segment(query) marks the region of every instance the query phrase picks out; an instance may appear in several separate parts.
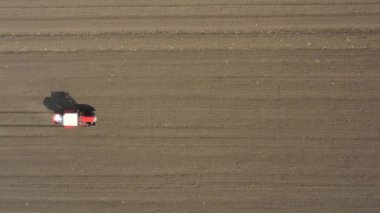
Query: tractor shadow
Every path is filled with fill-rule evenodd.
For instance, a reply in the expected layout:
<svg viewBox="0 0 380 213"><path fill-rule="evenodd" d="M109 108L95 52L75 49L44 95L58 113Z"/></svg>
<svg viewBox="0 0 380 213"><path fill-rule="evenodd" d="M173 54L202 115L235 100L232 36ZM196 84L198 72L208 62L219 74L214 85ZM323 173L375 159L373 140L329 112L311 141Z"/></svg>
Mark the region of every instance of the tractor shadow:
<svg viewBox="0 0 380 213"><path fill-rule="evenodd" d="M69 93L64 91L52 91L50 97L45 97L43 101L44 106L48 109L54 112L54 113L63 114L63 112L67 110L74 111L79 111L85 114L86 115L94 115L95 113L95 108L90 105L86 104L78 104L75 100L75 99L71 97Z"/></svg>

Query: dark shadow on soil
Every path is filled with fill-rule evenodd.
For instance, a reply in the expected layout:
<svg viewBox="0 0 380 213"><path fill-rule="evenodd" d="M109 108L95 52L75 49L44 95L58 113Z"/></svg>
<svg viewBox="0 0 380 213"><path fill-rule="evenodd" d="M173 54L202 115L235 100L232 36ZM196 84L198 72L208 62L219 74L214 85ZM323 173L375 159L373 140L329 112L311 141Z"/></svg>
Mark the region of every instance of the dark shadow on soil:
<svg viewBox="0 0 380 213"><path fill-rule="evenodd" d="M72 98L68 92L62 91L52 91L50 97L45 97L43 101L43 103L47 109L51 110L55 113L64 114L62 113L66 110L75 111L79 111L89 116L95 114L95 108L90 105L86 104L79 104Z"/></svg>

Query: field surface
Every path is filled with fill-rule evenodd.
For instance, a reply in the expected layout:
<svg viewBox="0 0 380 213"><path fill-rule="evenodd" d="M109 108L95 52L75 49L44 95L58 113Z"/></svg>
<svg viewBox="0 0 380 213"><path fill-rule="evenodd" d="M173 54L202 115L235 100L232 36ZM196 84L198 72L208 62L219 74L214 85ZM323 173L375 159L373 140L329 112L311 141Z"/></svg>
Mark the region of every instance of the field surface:
<svg viewBox="0 0 380 213"><path fill-rule="evenodd" d="M380 212L380 0L374 0L172 0L90 1L6 0L0 2L0 212L100 212ZM71 129L52 127L49 122L52 114L42 103L51 91L67 91L79 103L93 105L96 109L98 121L96 127Z"/></svg>

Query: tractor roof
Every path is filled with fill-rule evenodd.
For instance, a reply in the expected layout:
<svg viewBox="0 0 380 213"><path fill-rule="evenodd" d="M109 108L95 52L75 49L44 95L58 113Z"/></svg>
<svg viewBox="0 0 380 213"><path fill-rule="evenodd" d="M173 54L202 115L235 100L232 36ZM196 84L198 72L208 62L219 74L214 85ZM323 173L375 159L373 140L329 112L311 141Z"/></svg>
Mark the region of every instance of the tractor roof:
<svg viewBox="0 0 380 213"><path fill-rule="evenodd" d="M63 126L67 127L71 127L78 126L78 113L64 113L63 116Z"/></svg>

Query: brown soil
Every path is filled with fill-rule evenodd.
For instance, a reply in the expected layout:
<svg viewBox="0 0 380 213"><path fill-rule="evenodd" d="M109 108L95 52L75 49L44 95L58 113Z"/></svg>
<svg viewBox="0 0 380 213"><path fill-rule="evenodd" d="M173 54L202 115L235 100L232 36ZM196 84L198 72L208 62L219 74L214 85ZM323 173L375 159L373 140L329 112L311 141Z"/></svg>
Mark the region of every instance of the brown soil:
<svg viewBox="0 0 380 213"><path fill-rule="evenodd" d="M0 2L0 212L274 212L380 212L380 206L380 60L380 1L372 0L361 1L285 0L211 0L206 2L201 0L123 1L80 1L14 0ZM49 127L51 114L41 102L52 91L68 91L77 102L95 106L99 120L95 127L72 129Z"/></svg>

